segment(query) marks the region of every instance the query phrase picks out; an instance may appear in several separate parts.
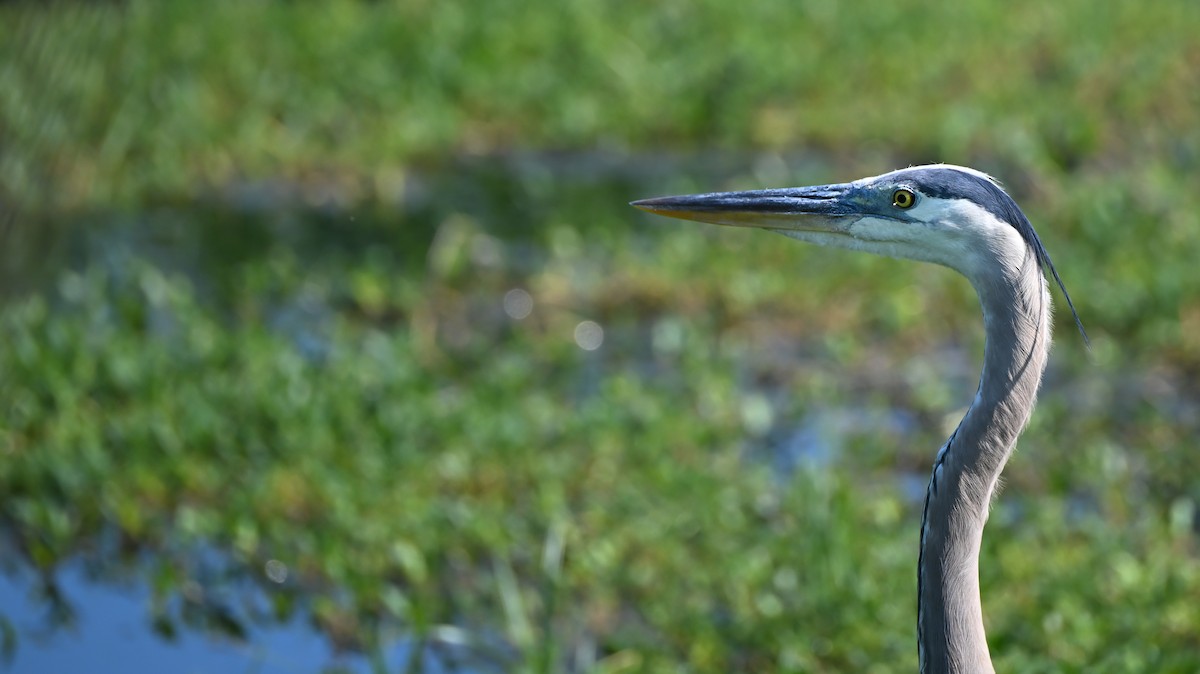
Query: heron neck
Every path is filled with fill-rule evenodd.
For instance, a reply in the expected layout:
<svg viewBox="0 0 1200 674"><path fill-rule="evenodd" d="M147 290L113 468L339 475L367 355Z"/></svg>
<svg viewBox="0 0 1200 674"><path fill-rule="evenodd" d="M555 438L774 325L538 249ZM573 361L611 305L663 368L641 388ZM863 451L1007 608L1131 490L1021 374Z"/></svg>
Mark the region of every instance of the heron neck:
<svg viewBox="0 0 1200 674"><path fill-rule="evenodd" d="M1038 263L1030 250L1022 264L1011 266L994 277L973 280L982 305L986 335L984 365L976 398L958 427L937 456L927 494L922 527L919 569L918 638L922 674L993 672L984 630L978 575L978 563L982 534L998 478L1031 414L1048 355L1050 341L1049 296Z"/></svg>

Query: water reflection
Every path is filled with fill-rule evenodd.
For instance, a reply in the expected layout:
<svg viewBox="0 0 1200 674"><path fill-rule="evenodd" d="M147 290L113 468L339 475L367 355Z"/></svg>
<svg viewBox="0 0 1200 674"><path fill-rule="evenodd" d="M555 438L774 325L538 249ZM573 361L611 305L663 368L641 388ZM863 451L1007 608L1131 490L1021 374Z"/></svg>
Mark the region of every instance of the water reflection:
<svg viewBox="0 0 1200 674"><path fill-rule="evenodd" d="M336 651L299 616L278 624L252 626L243 640L205 631L183 630L163 639L154 629L149 616L153 595L143 581L134 579L97 581L80 561L61 565L55 575L57 588L71 607L68 628L56 627L61 617L49 615L45 598L38 595L39 579L27 569L14 569L0 576L0 608L12 622L17 644L12 656L0 669L15 674L43 674L53 672L121 671L128 674L256 672L262 674L292 674L302 672L373 672L373 664L366 655ZM411 647L401 639L385 647L382 657L387 671L401 671L411 655ZM449 671L432 662L423 671L430 674Z"/></svg>
<svg viewBox="0 0 1200 674"><path fill-rule="evenodd" d="M532 312L534 307L534 302L532 297L526 290L519 288L514 288L506 293L503 300L503 305L507 315L516 320L522 320L529 316Z"/></svg>
<svg viewBox="0 0 1200 674"><path fill-rule="evenodd" d="M590 320L581 321L575 328L574 333L574 338L577 345L582 349L588 351L594 351L600 348L604 341L604 329L597 323Z"/></svg>

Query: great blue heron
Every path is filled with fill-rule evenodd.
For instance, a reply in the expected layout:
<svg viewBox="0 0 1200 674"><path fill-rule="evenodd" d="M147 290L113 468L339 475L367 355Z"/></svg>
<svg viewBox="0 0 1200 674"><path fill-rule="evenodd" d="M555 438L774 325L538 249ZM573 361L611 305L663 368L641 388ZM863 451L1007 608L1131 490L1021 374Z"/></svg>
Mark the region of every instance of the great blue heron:
<svg viewBox="0 0 1200 674"><path fill-rule="evenodd" d="M921 672L928 674L993 672L984 629L978 577L978 561L982 535L998 478L1031 414L1047 360L1051 340L1050 297L1043 269L1054 276L1082 333L1083 329L1066 289L1028 219L995 179L975 170L948 164L907 168L845 184L666 197L632 202L636 207L656 214L724 225L769 229L805 242L939 264L958 271L973 284L982 305L986 342L983 368L976 396L958 427L936 454L922 517L918 571L918 647Z"/></svg>

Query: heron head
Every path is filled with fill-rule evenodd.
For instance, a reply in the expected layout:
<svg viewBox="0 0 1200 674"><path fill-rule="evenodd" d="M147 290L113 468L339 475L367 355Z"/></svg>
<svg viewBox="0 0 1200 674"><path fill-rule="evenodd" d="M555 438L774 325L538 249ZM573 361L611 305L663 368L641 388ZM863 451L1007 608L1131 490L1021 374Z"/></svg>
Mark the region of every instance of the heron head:
<svg viewBox="0 0 1200 674"><path fill-rule="evenodd" d="M844 184L665 197L632 202L634 206L656 214L723 225L769 229L811 243L943 264L972 277L981 255L1024 253L1027 243L1020 229L1028 223L1014 202L992 178L970 169L940 165L909 168Z"/></svg>
<svg viewBox="0 0 1200 674"><path fill-rule="evenodd" d="M886 256L936 263L958 270L978 287L1006 271L1020 269L1030 256L1058 282L1070 306L1070 299L1049 256L1026 216L996 180L974 169L940 164L912 167L847 183L816 186L676 196L635 201L631 205L651 213L723 225L768 229L817 245L864 251Z"/></svg>

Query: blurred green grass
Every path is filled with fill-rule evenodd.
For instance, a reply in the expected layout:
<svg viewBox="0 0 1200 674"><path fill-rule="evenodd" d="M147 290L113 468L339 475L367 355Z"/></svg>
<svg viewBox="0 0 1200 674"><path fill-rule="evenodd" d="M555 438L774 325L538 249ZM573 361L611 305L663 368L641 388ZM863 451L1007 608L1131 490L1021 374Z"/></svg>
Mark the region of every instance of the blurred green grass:
<svg viewBox="0 0 1200 674"><path fill-rule="evenodd" d="M912 0L867 8L827 2L597 2L593 0L488 2L271 2L159 3L134 0L110 3L17 4L0 9L0 122L7 138L0 176L16 195L70 205L138 203L149 196L186 193L248 177L302 178L329 173L372 185L389 172L453 152L482 153L517 148L653 147L792 148L881 152L910 161L962 157L1017 165L1035 176L1098 164L1110 170L1177 161L1194 172L1200 150L1194 115L1200 83L1200 51L1192 38L1200 10L1187 0L1109 3L1102 12L1086 1L947 4Z"/></svg>
<svg viewBox="0 0 1200 674"><path fill-rule="evenodd" d="M159 625L180 620L167 602L192 578L186 543L219 545L269 592L281 616L303 609L334 640L374 648L391 627L434 642L445 623L500 636L512 649L494 657L511 671L788 672L912 670L917 501L910 492L971 392L982 338L971 288L945 269L813 250L770 236L652 220L627 208L626 200L660 193L843 180L932 159L977 165L1005 179L1046 240L1096 343L1089 356L1064 315L1045 390L988 530L982 572L989 635L1000 670L1194 672L1200 665L1196 526L1200 337L1200 57L1196 3L958 3L902 2L873 7L821 3L335 2L5 4L0 10L0 193L15 211L5 258L27 274L30 257L50 265L0 315L0 519L23 558L47 570L115 533L130 564L152 550ZM777 474L761 459L821 417L862 415L827 466ZM519 321L505 314L502 297L516 287L531 294L534 313ZM286 560L298 585L278 588L259 572L267 559ZM572 333L586 319L604 327L601 349L581 350ZM904 431L868 422L895 412L914 422Z"/></svg>

